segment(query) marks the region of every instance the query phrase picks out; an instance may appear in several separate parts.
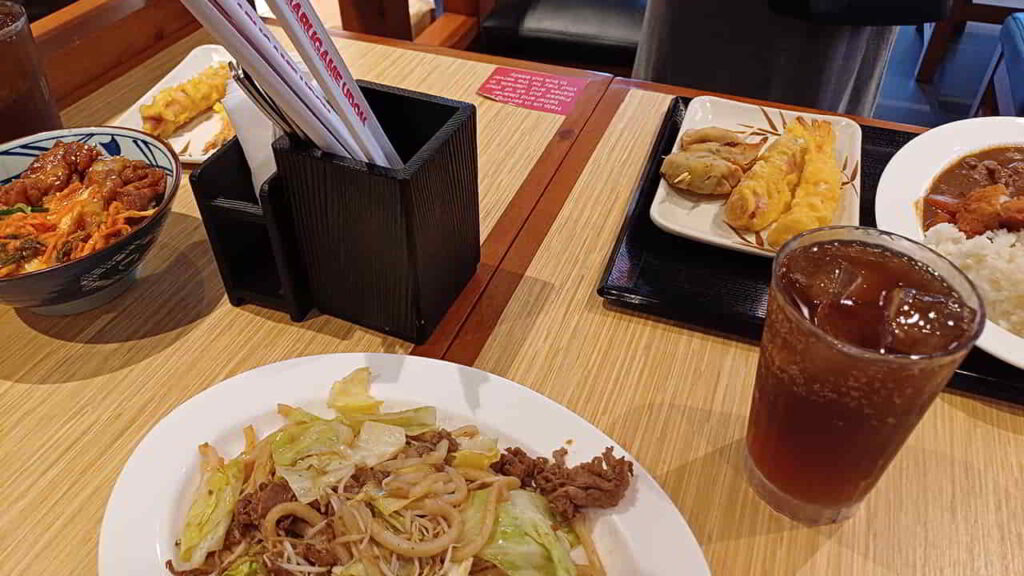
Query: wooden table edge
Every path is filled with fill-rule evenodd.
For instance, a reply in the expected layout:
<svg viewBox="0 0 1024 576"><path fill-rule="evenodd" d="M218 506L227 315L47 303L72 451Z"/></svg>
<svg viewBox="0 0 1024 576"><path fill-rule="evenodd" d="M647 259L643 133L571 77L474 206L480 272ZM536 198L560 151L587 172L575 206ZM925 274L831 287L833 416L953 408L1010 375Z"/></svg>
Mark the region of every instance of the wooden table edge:
<svg viewBox="0 0 1024 576"><path fill-rule="evenodd" d="M611 82L610 77L591 78L584 88L573 111L567 115L495 223L481 247L481 260L476 272L444 317L428 341L413 348L409 354L438 358L443 358L453 343L530 217L591 117L597 108Z"/></svg>
<svg viewBox="0 0 1024 576"><path fill-rule="evenodd" d="M563 207L629 92L634 89L692 98L701 95L709 95L754 104L810 113L838 115L826 111L649 82L630 79L616 78L609 87L540 199L519 234L494 273L491 282L486 286L443 359L466 365L473 365L485 346ZM928 128L850 115L840 114L862 125L914 133L924 133Z"/></svg>

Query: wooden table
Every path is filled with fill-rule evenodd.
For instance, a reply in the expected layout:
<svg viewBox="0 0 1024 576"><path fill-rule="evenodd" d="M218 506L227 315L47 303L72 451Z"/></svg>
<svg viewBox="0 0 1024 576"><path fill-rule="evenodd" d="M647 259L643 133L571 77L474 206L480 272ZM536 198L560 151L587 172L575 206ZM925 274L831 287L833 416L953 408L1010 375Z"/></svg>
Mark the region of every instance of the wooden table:
<svg viewBox="0 0 1024 576"><path fill-rule="evenodd" d="M446 357L515 380L567 406L613 437L653 474L687 518L716 575L994 575L1024 574L1023 536L1024 410L948 394L940 397L857 515L844 524L809 529L771 512L748 487L742 469L746 420L758 353L757 348L606 306L595 293L606 260L666 109L673 95L696 96L696 91L617 79L610 87ZM900 126L859 118L861 123L896 128Z"/></svg>
<svg viewBox="0 0 1024 576"><path fill-rule="evenodd" d="M1021 485L1024 481L1024 411L952 395L943 394L858 515L842 525L809 530L775 515L749 491L741 471L745 419L757 356L757 348L604 306L594 290L666 106L674 94L694 96L692 91L604 77L444 50L410 51L407 44L348 36L339 40L358 76L471 101L478 104L484 263L432 342L420 348L326 317L292 325L284 315L255 308L232 308L226 302L190 191L182 189L163 235L145 265L139 285L110 305L73 318L46 318L0 309L0 339L7 357L0 367L0 459L9 469L0 479L5 505L0 515L0 574L93 574L101 514L120 468L146 430L186 398L230 375L283 358L334 351L412 352L445 357L512 378L570 407L616 439L655 475L689 521L716 574L930 574L1003 575L1024 573ZM474 90L498 63L586 76L590 82L576 113L565 118L511 108L478 98ZM68 125L99 123L120 113L208 36L198 32L64 112ZM867 124L898 126L860 119Z"/></svg>
<svg viewBox="0 0 1024 576"><path fill-rule="evenodd" d="M144 264L138 284L111 304L75 317L55 318L0 308L0 346L6 353L0 368L0 459L8 468L0 477L4 503L0 516L0 574L95 574L97 538L104 507L120 469L145 432L183 400L227 377L262 364L296 356L345 351L411 352L412 345L325 316L294 325L282 314L252 307L234 308L228 304L186 179L165 228ZM431 342L417 353L439 355L444 351L611 80L606 75L496 59L390 41L371 43L350 36L337 39L358 77L472 102L477 105L483 259L480 269ZM567 117L506 106L476 96L475 90L500 63L584 77L589 82L574 112ZM102 124L121 114L195 47L213 40L200 30L63 112L68 126Z"/></svg>

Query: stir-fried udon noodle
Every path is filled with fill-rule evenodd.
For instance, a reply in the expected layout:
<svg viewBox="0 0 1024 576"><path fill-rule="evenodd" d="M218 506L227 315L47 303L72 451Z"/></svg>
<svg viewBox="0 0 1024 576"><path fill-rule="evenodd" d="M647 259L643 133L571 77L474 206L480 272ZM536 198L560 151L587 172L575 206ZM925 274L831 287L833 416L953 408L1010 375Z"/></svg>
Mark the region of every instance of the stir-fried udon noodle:
<svg viewBox="0 0 1024 576"><path fill-rule="evenodd" d="M437 426L435 408L427 406L396 412L381 412L381 403L369 393L370 371L362 367L333 385L328 401L335 417L325 419L293 406L277 406L286 424L260 440L251 426L244 430L245 449L238 457L226 462L210 444L200 446L200 480L176 546L176 557L166 564L171 574L193 576L470 576L589 576L605 574L585 518L585 508L616 506L628 488L632 474L631 462L613 456L609 447L602 456L577 466L566 466L564 449L555 452L553 460L531 457L518 447L499 452L497 441L470 425L448 431Z"/></svg>

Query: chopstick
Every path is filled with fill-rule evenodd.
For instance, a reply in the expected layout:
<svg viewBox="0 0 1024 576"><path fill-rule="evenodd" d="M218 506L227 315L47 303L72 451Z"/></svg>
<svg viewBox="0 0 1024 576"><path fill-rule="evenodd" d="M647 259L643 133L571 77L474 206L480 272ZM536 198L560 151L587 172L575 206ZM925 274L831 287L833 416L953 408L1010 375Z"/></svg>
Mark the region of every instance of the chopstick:
<svg viewBox="0 0 1024 576"><path fill-rule="evenodd" d="M231 62L229 65L233 78L241 89L264 115L283 132L307 140L309 139L296 124L290 120L258 86L242 68Z"/></svg>
<svg viewBox="0 0 1024 576"><path fill-rule="evenodd" d="M368 160L379 165L395 168L401 167L403 163L378 121L341 55L309 0L268 0L268 5L280 21L281 25L322 90L325 97L344 125L355 144Z"/></svg>

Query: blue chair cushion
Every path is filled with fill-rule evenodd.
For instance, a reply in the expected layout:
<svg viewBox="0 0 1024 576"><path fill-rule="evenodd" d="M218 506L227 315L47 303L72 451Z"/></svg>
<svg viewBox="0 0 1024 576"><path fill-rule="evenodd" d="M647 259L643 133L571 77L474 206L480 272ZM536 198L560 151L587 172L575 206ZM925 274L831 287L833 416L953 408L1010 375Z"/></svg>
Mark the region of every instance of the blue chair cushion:
<svg viewBox="0 0 1024 576"><path fill-rule="evenodd" d="M1024 13L1017 13L1010 16L1003 25L1001 32L1001 39L1013 103L1013 108L1018 116L1024 116Z"/></svg>

